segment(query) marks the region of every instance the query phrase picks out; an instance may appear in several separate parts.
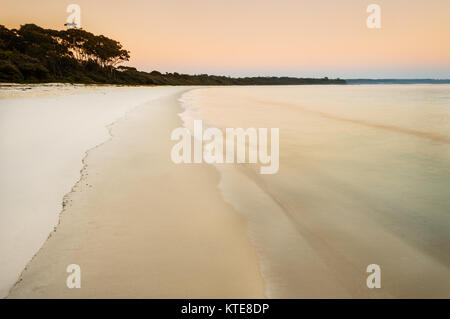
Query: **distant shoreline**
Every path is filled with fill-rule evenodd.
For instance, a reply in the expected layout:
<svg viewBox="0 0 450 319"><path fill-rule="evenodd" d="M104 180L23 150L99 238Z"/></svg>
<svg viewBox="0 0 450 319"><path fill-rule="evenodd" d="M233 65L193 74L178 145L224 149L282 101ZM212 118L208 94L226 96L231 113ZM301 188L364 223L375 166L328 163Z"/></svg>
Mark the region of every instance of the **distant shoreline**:
<svg viewBox="0 0 450 319"><path fill-rule="evenodd" d="M117 81L106 82L76 81L56 81L52 80L46 81L20 81L12 82L8 79L0 79L0 84L36 85L43 84L94 85L107 85L130 86L219 86L259 86L270 85L274 86L279 85L343 85L347 84L345 80L341 79L315 78L278 77L240 77L236 78L232 77L211 75L204 74L200 75L195 75L172 73L167 73L163 74L157 71L148 72L138 71L132 67L134 72L149 78L142 82L136 81L127 82Z"/></svg>
<svg viewBox="0 0 450 319"><path fill-rule="evenodd" d="M34 24L24 24L18 29L8 29L0 24L0 82L29 83L39 84L44 83L98 84L125 85L170 85L175 86L200 85L281 85L328 84L346 84L345 80L324 78L306 78L265 76L255 77L234 77L199 74L194 75L154 71L150 72L139 71L135 67L123 66L130 58L130 52L124 48L120 42L101 35L95 35L87 31L80 29L57 30L45 29Z"/></svg>
<svg viewBox="0 0 450 319"><path fill-rule="evenodd" d="M349 84L450 84L450 79L345 79L348 85Z"/></svg>
<svg viewBox="0 0 450 319"><path fill-rule="evenodd" d="M54 85L69 86L93 86L97 87L102 86L106 87L110 86L121 87L152 87L189 86L263 86L303 85L403 85L426 84L433 85L446 84L450 84L450 79L437 80L421 79L411 79L413 80L405 79L344 79L345 83L312 83L290 84L185 84L187 85L179 84L141 84L119 83L90 83L68 82L0 82L0 88L8 88L6 87L16 88L22 86L50 86Z"/></svg>

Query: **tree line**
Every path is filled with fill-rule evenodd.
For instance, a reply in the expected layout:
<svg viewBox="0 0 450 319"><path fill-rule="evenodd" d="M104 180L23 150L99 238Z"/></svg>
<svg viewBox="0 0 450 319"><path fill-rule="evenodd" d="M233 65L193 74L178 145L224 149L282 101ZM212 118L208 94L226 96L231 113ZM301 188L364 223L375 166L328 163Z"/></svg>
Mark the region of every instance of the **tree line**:
<svg viewBox="0 0 450 319"><path fill-rule="evenodd" d="M156 85L276 85L299 84L345 84L345 80L323 78L319 79L286 77L246 77L236 78L203 74L193 75L174 73L161 73L157 71L147 72L139 71L135 68L120 65L130 59L130 52L122 47L121 43L102 35L95 35L87 31L80 29L55 30L42 28L34 24L26 24L17 29L9 29L4 26L0 25L0 82L21 83L43 83L56 82L98 84Z"/></svg>

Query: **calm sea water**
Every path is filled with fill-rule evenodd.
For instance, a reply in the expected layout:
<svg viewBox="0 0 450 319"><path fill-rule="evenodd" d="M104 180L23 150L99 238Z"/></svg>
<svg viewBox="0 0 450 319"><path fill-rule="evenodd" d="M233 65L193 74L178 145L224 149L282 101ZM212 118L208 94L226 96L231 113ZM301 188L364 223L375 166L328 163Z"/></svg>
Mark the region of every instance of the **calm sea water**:
<svg viewBox="0 0 450 319"><path fill-rule="evenodd" d="M203 119L208 125L221 128L276 127L280 129L280 171L274 175L260 175L256 165L216 165L221 174L220 188L225 200L248 219L250 237L257 250L268 296L289 298L308 297L450 297L450 85L350 85L342 86L227 87L199 89L188 92L181 98L186 109L182 116L186 123L193 118ZM381 267L382 289L369 289L366 285L368 264L377 264Z"/></svg>

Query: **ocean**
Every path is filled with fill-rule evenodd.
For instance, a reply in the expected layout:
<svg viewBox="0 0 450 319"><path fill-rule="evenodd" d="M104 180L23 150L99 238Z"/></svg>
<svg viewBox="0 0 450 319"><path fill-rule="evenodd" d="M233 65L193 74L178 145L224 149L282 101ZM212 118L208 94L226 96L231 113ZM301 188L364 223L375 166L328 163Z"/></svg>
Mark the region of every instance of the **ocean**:
<svg viewBox="0 0 450 319"><path fill-rule="evenodd" d="M222 177L219 186L225 201L247 219L249 236L257 251L267 296L277 298L376 297L450 297L450 84L419 84L395 85L270 86L198 88L185 93L181 99L184 110L180 115L188 128L194 119L201 119L208 127L227 128L279 128L279 171L272 175L259 175L259 166L254 164L214 164ZM379 265L381 270L381 288L370 289L366 283L368 275L367 267L372 264Z"/></svg>

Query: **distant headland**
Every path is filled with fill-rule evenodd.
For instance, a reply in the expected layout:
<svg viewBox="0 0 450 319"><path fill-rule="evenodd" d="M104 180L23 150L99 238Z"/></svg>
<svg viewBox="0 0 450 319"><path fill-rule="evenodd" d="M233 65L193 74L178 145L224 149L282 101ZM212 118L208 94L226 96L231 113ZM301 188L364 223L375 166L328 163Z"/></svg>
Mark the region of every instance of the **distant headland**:
<svg viewBox="0 0 450 319"><path fill-rule="evenodd" d="M450 84L450 79L346 79L347 84Z"/></svg>
<svg viewBox="0 0 450 319"><path fill-rule="evenodd" d="M92 84L147 85L292 85L315 84L347 84L344 79L313 78L279 77L242 77L238 78L203 74L193 75L174 73L161 73L157 71L148 72L138 71L136 68L120 65L130 59L130 52L122 47L121 43L102 35L96 35L81 29L54 30L42 28L34 24L26 24L17 29L8 29L0 24L0 82L19 83L50 83L54 82Z"/></svg>

